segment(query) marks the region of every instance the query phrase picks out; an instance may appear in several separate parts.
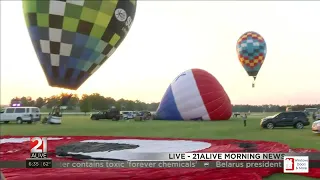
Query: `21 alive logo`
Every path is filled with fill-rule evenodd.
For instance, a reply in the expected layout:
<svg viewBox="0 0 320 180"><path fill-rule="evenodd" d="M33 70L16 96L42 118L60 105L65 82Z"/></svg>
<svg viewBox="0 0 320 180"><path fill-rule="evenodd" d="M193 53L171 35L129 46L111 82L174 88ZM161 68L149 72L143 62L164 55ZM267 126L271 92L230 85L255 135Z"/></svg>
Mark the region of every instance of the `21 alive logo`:
<svg viewBox="0 0 320 180"><path fill-rule="evenodd" d="M47 142L47 138L45 137L30 137L30 149L31 155L30 153L30 158L47 158L47 147L48 149Z"/></svg>
<svg viewBox="0 0 320 180"><path fill-rule="evenodd" d="M309 171L309 157L307 156L284 156L283 162L284 160L283 172L286 173L308 173Z"/></svg>

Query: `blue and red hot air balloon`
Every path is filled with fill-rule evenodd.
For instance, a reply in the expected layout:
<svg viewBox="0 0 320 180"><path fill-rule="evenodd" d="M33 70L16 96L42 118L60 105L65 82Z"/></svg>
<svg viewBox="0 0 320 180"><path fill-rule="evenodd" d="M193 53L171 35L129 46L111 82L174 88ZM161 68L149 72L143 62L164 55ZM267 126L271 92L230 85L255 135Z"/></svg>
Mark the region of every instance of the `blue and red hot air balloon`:
<svg viewBox="0 0 320 180"><path fill-rule="evenodd" d="M167 120L227 120L231 117L232 113L232 106L229 98L227 94L221 85L215 77L206 71L201 69L190 69L180 74L170 85L164 95L160 103L156 113L158 119Z"/></svg>

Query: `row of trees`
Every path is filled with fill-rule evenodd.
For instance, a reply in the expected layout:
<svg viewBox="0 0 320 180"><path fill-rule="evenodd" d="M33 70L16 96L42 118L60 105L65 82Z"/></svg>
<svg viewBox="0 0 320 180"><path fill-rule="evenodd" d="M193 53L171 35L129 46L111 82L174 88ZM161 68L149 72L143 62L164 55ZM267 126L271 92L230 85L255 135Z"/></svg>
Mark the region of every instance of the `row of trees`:
<svg viewBox="0 0 320 180"><path fill-rule="evenodd" d="M271 104L269 105L261 105L257 106L251 105L233 105L232 110L233 108L233 112L249 112L247 111L254 112L281 112L286 111L287 106L271 105ZM293 105L289 107L291 107L293 111L302 111L306 108L319 108L320 110L320 104L305 104L301 105Z"/></svg>
<svg viewBox="0 0 320 180"><path fill-rule="evenodd" d="M123 99L116 100L111 97L105 97L97 93L94 93L90 95L85 94L80 98L76 94L72 96L68 104L67 109L70 110L80 110L83 112L89 112L93 110L105 110L113 106L121 110L128 110L128 111L132 110L141 111L141 110L156 111L156 110L160 102L154 103L146 103L139 100L135 100L135 101ZM45 107L50 109L55 106L61 103L61 98L68 94L59 94L61 95L56 95L49 97L39 97L34 100L30 97L13 98L12 101L19 99L23 106L35 106L40 108ZM249 112L247 111L256 112L278 112L286 110L287 106L271 105L272 104L268 105L233 105L233 112ZM313 107L320 108L320 104L306 104L304 105L295 105L291 106L292 110L296 110L298 111Z"/></svg>
<svg viewBox="0 0 320 180"><path fill-rule="evenodd" d="M71 110L80 110L84 112L88 112L92 110L105 110L114 106L121 110L135 110L140 111L142 110L155 111L160 103L146 103L139 100L135 100L135 101L123 99L116 100L111 97L105 97L97 93L94 93L90 95L85 94L80 98L76 94L71 97L66 109ZM54 106L61 104L61 99L69 94L63 94L58 95L54 95L50 97L39 97L34 100L30 97L20 97L22 98L16 97L11 100L12 101L19 100L23 106L33 106L41 108L46 108L50 109Z"/></svg>

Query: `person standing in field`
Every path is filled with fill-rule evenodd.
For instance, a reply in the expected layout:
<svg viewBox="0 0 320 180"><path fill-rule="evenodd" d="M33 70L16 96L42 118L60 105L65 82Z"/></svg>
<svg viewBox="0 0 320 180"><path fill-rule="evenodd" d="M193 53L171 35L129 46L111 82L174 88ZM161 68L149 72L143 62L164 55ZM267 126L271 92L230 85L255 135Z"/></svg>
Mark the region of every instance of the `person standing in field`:
<svg viewBox="0 0 320 180"><path fill-rule="evenodd" d="M245 113L242 117L244 125L245 128L246 126L247 114Z"/></svg>
<svg viewBox="0 0 320 180"><path fill-rule="evenodd" d="M314 112L312 116L314 121L316 121L317 117L316 112Z"/></svg>

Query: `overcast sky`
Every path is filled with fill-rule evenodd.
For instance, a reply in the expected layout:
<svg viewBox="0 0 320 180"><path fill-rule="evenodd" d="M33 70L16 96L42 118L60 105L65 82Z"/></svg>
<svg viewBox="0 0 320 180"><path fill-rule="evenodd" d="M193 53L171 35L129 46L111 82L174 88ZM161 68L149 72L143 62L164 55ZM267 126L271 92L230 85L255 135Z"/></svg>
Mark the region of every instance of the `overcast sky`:
<svg viewBox="0 0 320 180"><path fill-rule="evenodd" d="M320 2L267 2L263 1L259 2L175 1L139 1L135 18L131 29L126 38L117 50L106 63L75 92L80 94L97 92L105 96L110 96L116 99L124 98L134 100L138 99L148 102L159 102L170 83L179 73L191 68L201 68L213 74L220 82L228 94L233 104L279 104L320 103L320 27L319 23L320 15ZM24 20L21 1L1 1L1 104L8 104L12 97L28 95L34 98L39 96L43 97L65 92L58 88L52 88L48 84L36 56ZM245 31L255 31L259 33L265 38L268 48L266 59L258 75L255 88L251 88L252 78L247 75L238 60L236 52L236 41Z"/></svg>

